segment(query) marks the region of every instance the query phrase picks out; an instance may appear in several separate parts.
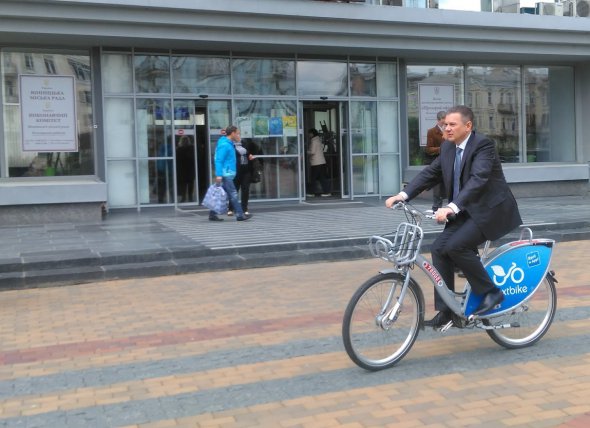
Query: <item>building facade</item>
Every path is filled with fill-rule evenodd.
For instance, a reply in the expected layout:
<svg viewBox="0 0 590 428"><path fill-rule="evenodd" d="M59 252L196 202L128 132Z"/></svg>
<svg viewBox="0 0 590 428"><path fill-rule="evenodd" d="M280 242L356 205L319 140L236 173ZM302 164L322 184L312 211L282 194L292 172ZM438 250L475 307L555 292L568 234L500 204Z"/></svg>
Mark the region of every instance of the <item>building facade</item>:
<svg viewBox="0 0 590 428"><path fill-rule="evenodd" d="M475 128L495 139L508 180L517 196L587 195L589 183L590 125L586 119L590 112L590 40L586 37L590 18L416 8L364 2L331 2L304 0L185 0L123 1L7 0L0 10L0 43L2 86L0 113L0 208L6 223L99 218L102 207L140 209L154 206L193 207L199 204L213 176L212 154L223 127L238 124L244 141L263 163L261 181L251 185L251 200L304 200L313 192L306 155L309 128L317 129L323 139L331 197L345 200L394 194L427 163L424 151L426 130L434 124L437 111L455 104L468 104L475 112Z"/></svg>

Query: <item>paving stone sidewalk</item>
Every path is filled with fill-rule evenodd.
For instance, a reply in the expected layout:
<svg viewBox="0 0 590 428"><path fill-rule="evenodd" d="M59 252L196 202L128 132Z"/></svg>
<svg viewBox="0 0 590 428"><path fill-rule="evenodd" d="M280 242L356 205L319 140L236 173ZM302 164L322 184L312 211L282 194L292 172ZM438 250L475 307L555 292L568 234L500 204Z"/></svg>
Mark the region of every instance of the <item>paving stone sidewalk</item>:
<svg viewBox="0 0 590 428"><path fill-rule="evenodd" d="M590 274L586 266L590 240L558 243L552 263L558 279L558 313L547 335L533 347L510 351L499 347L482 331L452 331L445 335L429 330L421 331L414 348L396 367L372 374L355 366L344 352L341 339L341 320L346 303L359 284L388 264L376 259L332 262L122 280L68 286L1 292L3 309L0 313L0 426L39 428L119 427L150 428L179 427L494 427L589 427L590 420ZM432 313L432 292L424 289L429 317Z"/></svg>

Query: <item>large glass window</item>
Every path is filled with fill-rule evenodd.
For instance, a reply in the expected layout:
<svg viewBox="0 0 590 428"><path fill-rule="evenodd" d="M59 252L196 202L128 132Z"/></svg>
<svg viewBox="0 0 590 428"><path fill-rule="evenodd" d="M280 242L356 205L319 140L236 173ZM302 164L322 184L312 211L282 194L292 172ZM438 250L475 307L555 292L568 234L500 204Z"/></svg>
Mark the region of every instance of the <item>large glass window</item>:
<svg viewBox="0 0 590 428"><path fill-rule="evenodd" d="M131 56L130 54L104 54L102 57L102 73L103 89L105 93L114 93L121 94L133 92L132 82L133 78L133 70Z"/></svg>
<svg viewBox="0 0 590 428"><path fill-rule="evenodd" d="M172 140L172 115L170 101L166 99L137 99L136 116L139 165L139 181L140 203L174 203L174 193L173 189L174 183L173 157Z"/></svg>
<svg viewBox="0 0 590 428"><path fill-rule="evenodd" d="M377 102L366 101L358 102L351 102L350 108L351 112L350 121L352 141L352 162L353 184L353 191L355 195L364 195L375 194L379 193L378 152L377 127Z"/></svg>
<svg viewBox="0 0 590 428"><path fill-rule="evenodd" d="M251 185L251 197L264 199L287 198L294 198L298 196L299 180L299 155L297 134L296 105L295 100L235 100L235 107L236 125L240 128L243 144L262 161L264 170L261 182Z"/></svg>
<svg viewBox="0 0 590 428"><path fill-rule="evenodd" d="M297 70L298 94L301 96L348 96L348 81L347 64L343 62L302 61L297 61Z"/></svg>
<svg viewBox="0 0 590 428"><path fill-rule="evenodd" d="M232 69L234 89L234 94L245 95L295 95L295 62L291 60L265 59L234 59L232 65Z"/></svg>
<svg viewBox="0 0 590 428"><path fill-rule="evenodd" d="M572 67L524 67L524 78L526 126L526 162L562 162L575 160L574 86L574 75Z"/></svg>
<svg viewBox="0 0 590 428"><path fill-rule="evenodd" d="M135 55L134 61L136 92L141 93L170 93L170 72L169 70L170 60L168 56L160 55Z"/></svg>
<svg viewBox="0 0 590 428"><path fill-rule="evenodd" d="M443 110L455 104L463 103L463 67L459 65L432 66L428 65L412 65L407 67L408 103L408 148L409 164L417 166L426 164L427 158L424 151L426 144L425 136L429 127L436 126L436 111ZM433 95L437 89L444 92L440 95L441 99L437 101L435 96L431 96L425 99L420 99L421 90L428 94ZM433 119L424 118L425 112ZM433 88L429 93L428 88Z"/></svg>
<svg viewBox="0 0 590 428"><path fill-rule="evenodd" d="M2 79L5 97L4 103L4 130L5 152L9 177L58 176L94 175L93 111L91 97L79 95L91 93L90 56L86 55L63 53L2 51L3 65ZM44 114L66 114L64 111L76 113L66 115L63 123L56 123L56 119L40 120L27 118L25 127L30 134L30 141L27 145L23 144L21 113L23 102L17 89L18 75L39 76L39 78L28 78L28 88L39 93L36 97L31 96L27 101L29 112L44 108ZM65 129L71 129L77 140L72 145L73 150L63 151L63 143L56 136L66 133ZM44 85L58 85L49 91L59 92L63 88L63 96L55 100L43 98L52 96L42 93ZM74 87L69 86L68 79L62 76L71 76ZM44 82L43 76L48 76L48 80ZM41 102L47 103L40 107ZM39 86L38 92L34 87Z"/></svg>
<svg viewBox="0 0 590 428"><path fill-rule="evenodd" d="M351 96L363 96L376 97L376 68L375 64L352 63L349 65L350 75L350 92Z"/></svg>
<svg viewBox="0 0 590 428"><path fill-rule="evenodd" d="M104 112L105 110L104 120L105 124L104 129L104 134L107 158L133 157L135 154L133 133L134 123L133 100L125 98L106 98L104 102Z"/></svg>
<svg viewBox="0 0 590 428"><path fill-rule="evenodd" d="M466 72L466 91L475 102L470 106L474 113L474 129L478 132L482 133L495 140L500 157L503 163L513 163L521 161L519 146L520 136L520 68L504 66L468 66Z"/></svg>
<svg viewBox="0 0 590 428"><path fill-rule="evenodd" d="M172 67L174 92L178 94L191 94L226 95L230 93L230 62L228 58L210 58L178 56L172 58Z"/></svg>

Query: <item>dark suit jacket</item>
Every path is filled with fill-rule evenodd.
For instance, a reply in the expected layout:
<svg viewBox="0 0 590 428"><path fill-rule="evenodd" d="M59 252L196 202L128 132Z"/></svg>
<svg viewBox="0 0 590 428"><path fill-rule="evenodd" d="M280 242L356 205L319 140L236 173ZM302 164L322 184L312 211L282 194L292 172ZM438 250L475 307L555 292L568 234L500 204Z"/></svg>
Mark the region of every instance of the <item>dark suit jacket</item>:
<svg viewBox="0 0 590 428"><path fill-rule="evenodd" d="M498 154L494 142L486 136L472 132L465 149L462 159L460 180L461 186L459 194L454 202L461 211L466 211L478 226L486 238L490 240L498 239L520 225L522 222L516 201L506 182ZM413 180L404 190L411 200L423 191L431 188L442 181L447 191L447 196L451 201L453 192L453 175L456 147L454 143L445 140L441 146L441 154Z"/></svg>

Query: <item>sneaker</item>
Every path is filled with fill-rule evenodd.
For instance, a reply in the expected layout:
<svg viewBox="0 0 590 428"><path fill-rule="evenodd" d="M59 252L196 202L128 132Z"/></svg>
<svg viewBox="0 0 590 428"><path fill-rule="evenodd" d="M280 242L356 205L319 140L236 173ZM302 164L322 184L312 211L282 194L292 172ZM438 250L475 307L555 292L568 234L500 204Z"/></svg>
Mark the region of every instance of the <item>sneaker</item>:
<svg viewBox="0 0 590 428"><path fill-rule="evenodd" d="M311 198L316 196L313 194L306 194L306 197Z"/></svg>
<svg viewBox="0 0 590 428"><path fill-rule="evenodd" d="M218 221L223 221L223 219L218 217L219 216L209 216L209 221L215 221L220 222Z"/></svg>
<svg viewBox="0 0 590 428"><path fill-rule="evenodd" d="M253 217L252 216L251 214L246 214L245 212L244 216L240 217L237 217L236 220L239 221L246 221Z"/></svg>
<svg viewBox="0 0 590 428"><path fill-rule="evenodd" d="M246 216L250 216L250 213L247 211L245 211L244 214Z"/></svg>
<svg viewBox="0 0 590 428"><path fill-rule="evenodd" d="M227 215L228 216L233 216L234 213L232 212L234 211L228 210Z"/></svg>
<svg viewBox="0 0 590 428"><path fill-rule="evenodd" d="M320 197L328 197L333 196L329 193L325 193L320 195L322 196Z"/></svg>

